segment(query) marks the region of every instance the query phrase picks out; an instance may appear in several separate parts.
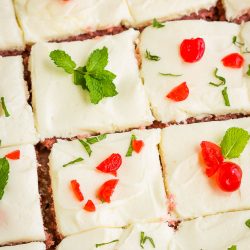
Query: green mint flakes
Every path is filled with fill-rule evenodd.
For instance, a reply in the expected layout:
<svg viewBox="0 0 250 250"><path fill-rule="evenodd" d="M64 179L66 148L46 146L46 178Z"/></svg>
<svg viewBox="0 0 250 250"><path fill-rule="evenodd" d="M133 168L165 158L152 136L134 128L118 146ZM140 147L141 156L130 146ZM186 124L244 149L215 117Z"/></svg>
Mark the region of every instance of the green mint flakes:
<svg viewBox="0 0 250 250"><path fill-rule="evenodd" d="M237 246L236 245L232 245L232 246L227 249L229 250L237 250Z"/></svg>
<svg viewBox="0 0 250 250"><path fill-rule="evenodd" d="M75 62L71 59L71 58L65 51L61 50L55 50L50 52L50 57L53 61L57 67L63 68L67 73L71 74L73 73L76 66Z"/></svg>
<svg viewBox="0 0 250 250"><path fill-rule="evenodd" d="M6 186L8 182L10 168L8 160L5 158L0 158L0 200L1 200L4 194L4 191Z"/></svg>
<svg viewBox="0 0 250 250"><path fill-rule="evenodd" d="M237 36L233 36L232 41L233 44L240 48L245 45L244 43L236 41L238 40Z"/></svg>
<svg viewBox="0 0 250 250"><path fill-rule="evenodd" d="M146 236L144 232L141 232L140 235L140 247L144 249L144 244L145 246L146 241L149 241L152 247L155 248L155 244L153 239L151 238L153 237Z"/></svg>
<svg viewBox="0 0 250 250"><path fill-rule="evenodd" d="M85 66L81 66L76 68L76 64L66 52L59 50L55 50L50 53L50 57L54 62L57 66L62 68L68 73L73 75L73 84L81 86L83 90L87 90L89 92L90 98L91 103L98 104L103 98L108 97L112 97L118 94L115 84L113 82L116 77L115 74L105 69L107 65L108 61L108 50L105 46L101 49L97 49L92 52L89 57Z"/></svg>
<svg viewBox="0 0 250 250"><path fill-rule="evenodd" d="M104 246L108 244L110 244L120 241L117 239L109 242L102 243L99 243L95 245L96 247L96 248Z"/></svg>
<svg viewBox="0 0 250 250"><path fill-rule="evenodd" d="M224 100L225 106L230 106L230 102L227 90L227 87L225 87L222 91L222 95Z"/></svg>
<svg viewBox="0 0 250 250"><path fill-rule="evenodd" d="M145 53L145 58L152 61L159 61L160 59L160 57L156 55L152 55L147 49Z"/></svg>
<svg viewBox="0 0 250 250"><path fill-rule="evenodd" d="M160 22L159 23L155 17L153 20L152 26L155 28L161 28L165 26L163 23Z"/></svg>
<svg viewBox="0 0 250 250"><path fill-rule="evenodd" d="M250 219L248 219L245 223L245 224L249 229L250 227Z"/></svg>
<svg viewBox="0 0 250 250"><path fill-rule="evenodd" d="M250 75L250 63L248 66L248 71L246 73L249 77Z"/></svg>
<svg viewBox="0 0 250 250"><path fill-rule="evenodd" d="M90 144L94 144L103 140L106 139L107 135L108 134L102 134L104 135L100 135L93 137L87 138L86 141Z"/></svg>
<svg viewBox="0 0 250 250"><path fill-rule="evenodd" d="M178 77L182 76L182 74L178 74L168 73L163 73L159 72L160 75L170 77Z"/></svg>
<svg viewBox="0 0 250 250"><path fill-rule="evenodd" d="M4 113L5 117L9 117L10 115L10 113L9 113L5 103L5 98L3 97L1 97L1 103L2 109Z"/></svg>
<svg viewBox="0 0 250 250"><path fill-rule="evenodd" d="M126 157L131 157L132 155L133 150L132 143L135 139L136 141L136 136L135 135L131 135L130 143L126 154Z"/></svg>
<svg viewBox="0 0 250 250"><path fill-rule="evenodd" d="M68 167L66 166L72 165L76 163L80 162L84 160L84 159L80 157L78 158L77 158L74 160L67 163L62 166L64 167Z"/></svg>
<svg viewBox="0 0 250 250"><path fill-rule="evenodd" d="M91 148L89 144L83 140L79 139L79 141L82 145L89 156L91 156L92 152Z"/></svg>
<svg viewBox="0 0 250 250"><path fill-rule="evenodd" d="M218 69L217 67L214 71L214 73L215 79L216 77L219 81L218 83L210 82L208 83L211 85L217 87L222 86L226 84L226 79L223 77L219 75L218 74Z"/></svg>
<svg viewBox="0 0 250 250"><path fill-rule="evenodd" d="M249 133L245 130L241 128L233 127L227 130L220 145L222 150L222 153L224 157L230 159L234 158L238 158L245 148L245 147L247 144L250 137Z"/></svg>

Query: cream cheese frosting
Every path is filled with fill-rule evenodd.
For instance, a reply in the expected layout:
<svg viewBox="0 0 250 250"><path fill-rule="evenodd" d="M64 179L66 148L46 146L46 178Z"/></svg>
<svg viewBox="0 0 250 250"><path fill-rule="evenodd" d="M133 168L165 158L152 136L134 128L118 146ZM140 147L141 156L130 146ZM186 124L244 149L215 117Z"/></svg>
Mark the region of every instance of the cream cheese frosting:
<svg viewBox="0 0 250 250"><path fill-rule="evenodd" d="M183 121L190 117L195 117L200 118L210 114L221 115L231 113L245 113L250 111L249 88L248 84L243 81L243 69L234 69L223 66L221 59L227 55L235 52L239 53L240 49L232 43L232 37L239 36L240 30L240 26L231 23L221 22L210 22L193 20L191 21L179 21L167 22L165 27L159 29L151 27L145 28L141 35L140 50L142 57L142 70L141 74L144 80L145 87L150 100L153 112L157 120L164 122L175 121ZM198 37L204 39L206 48L204 55L201 60L195 63L185 63L179 54L179 47L183 40ZM189 95L186 100L179 102L175 102L165 97L174 87L184 82L186 82L189 89ZM231 106L226 106L221 92L223 88L219 88L209 85L209 82L218 82L213 73L218 67L218 74L226 79L227 90ZM152 54L160 57L160 61L150 61L144 57L146 49ZM168 77L160 75L159 72L164 73L180 74L183 76L177 77Z"/></svg>
<svg viewBox="0 0 250 250"><path fill-rule="evenodd" d="M49 0L38 1L34 0L14 0L17 13L17 16L24 32L25 40L28 43L33 43L35 42L66 38L72 36L89 32L102 29L111 28L122 24L132 20L125 0L84 0L86 1L79 0L69 1L57 0L53 1Z"/></svg>
<svg viewBox="0 0 250 250"><path fill-rule="evenodd" d="M223 2L225 9L226 18L229 20L232 20L237 18L243 15L249 11L250 9L250 0L239 0L241 1L235 0L225 0L221 1Z"/></svg>
<svg viewBox="0 0 250 250"><path fill-rule="evenodd" d="M242 118L240 119L216 122L199 123L187 125L173 126L163 129L161 145L161 156L163 163L168 193L172 195L175 203L175 207L174 211L179 218L191 218L228 211L250 209L250 203L249 199L250 193L250 168L249 170L250 143L248 143L245 149L239 158L230 160L236 163L241 167L243 174L240 188L234 192L224 192L213 182L213 178L208 178L205 173L205 167L200 158L200 143L203 141L209 141L218 144L220 143L227 129L231 127L238 127L243 128L250 132L250 118Z"/></svg>
<svg viewBox="0 0 250 250"><path fill-rule="evenodd" d="M142 248L140 245L140 238L141 232L144 232L144 236L151 237L155 246L154 250L159 250L168 249L170 240L173 235L173 229L169 227L167 223L143 223L139 224L134 224L125 229L117 228L100 228L93 230L66 237L59 245L56 250L71 250L73 244L74 246L74 250L81 250L84 245L84 250L92 250L97 249L96 244L112 242L112 243L102 246L102 249L109 250L126 250L130 249L137 250L141 250ZM147 240L143 246L145 250L152 249L152 244Z"/></svg>
<svg viewBox="0 0 250 250"><path fill-rule="evenodd" d="M24 43L21 30L19 28L15 17L15 13L12 1L10 0L1 0L0 9L0 51L3 50L20 50L24 49Z"/></svg>
<svg viewBox="0 0 250 250"><path fill-rule="evenodd" d="M132 29L114 36L105 36L97 39L80 42L50 43L38 43L33 46L31 53L31 69L33 100L33 105L35 112L37 126L42 138L57 137L71 137L88 133L105 132L109 132L148 125L152 122L153 118L150 110L149 103L140 78L134 47L134 43L138 36L139 32ZM109 61L106 68L117 75L114 81L118 92L117 96L109 98L104 98L100 103L96 105L90 102L89 93L80 86L74 85L72 81L72 76L66 73L61 69L57 68L48 55L54 50L59 49L66 51L79 66L85 64L91 52L104 46L108 47Z"/></svg>
<svg viewBox="0 0 250 250"><path fill-rule="evenodd" d="M0 149L0 157L2 158L7 154L16 150L20 150L20 160L8 160L10 165L10 170L8 182L5 188L3 197L0 201L0 244L15 243L35 241L41 241L45 240L45 237L41 212L40 205L40 197L38 191L37 162L34 146L28 145L15 147L3 148Z"/></svg>
<svg viewBox="0 0 250 250"><path fill-rule="evenodd" d="M23 78L23 71L22 56L17 56L13 57L0 57L0 98L4 96L5 103L10 116L6 117L3 110L0 104L0 138L2 147L21 144L25 144L29 143L34 144L38 141L37 133L34 126L34 120L32 110L30 106L27 102L28 96L27 87L25 82Z"/></svg>
<svg viewBox="0 0 250 250"><path fill-rule="evenodd" d="M134 25L142 25L156 18L160 20L168 20L173 19L180 18L185 15L188 15L192 13L196 13L200 10L205 9L209 9L216 5L217 0L187 0L189 1L183 0L127 0L131 13L134 19Z"/></svg>
<svg viewBox="0 0 250 250"><path fill-rule="evenodd" d="M183 222L178 226L178 229L175 233L170 245L169 249L174 250L198 250L202 249L209 250L223 250L230 249L230 247L235 246L237 247L237 250L245 250L249 248L250 242L250 229L245 225L246 221L250 219L250 210L246 211L243 211L220 214L203 218L198 218L194 220Z"/></svg>
<svg viewBox="0 0 250 250"><path fill-rule="evenodd" d="M45 244L43 243L38 242L34 242L32 243L24 244L13 246L0 247L1 250L45 250L46 248Z"/></svg>
<svg viewBox="0 0 250 250"><path fill-rule="evenodd" d="M109 134L106 139L91 146L92 154L89 158L84 148L78 140L70 141L60 141L53 146L49 159L50 173L52 181L52 185L58 229L61 234L65 236L73 234L98 227L121 227L136 222L141 222L164 219L167 215L167 204L157 146L160 141L160 130L135 130L131 132L115 134ZM95 167L113 153L119 153L122 158L122 164L118 171L117 177L97 171ZM96 198L96 193L101 185L109 179L120 179L111 198L111 203L102 203ZM132 133L136 136L138 140L143 140L144 146L139 154L135 153L130 157L125 157L127 151L129 146ZM70 181L76 179L79 184L85 200L81 203L75 198L70 186ZM91 213L84 210L83 207L88 199L92 200L96 207L96 211ZM63 165L79 157L84 158L84 161L75 164L64 168Z"/></svg>

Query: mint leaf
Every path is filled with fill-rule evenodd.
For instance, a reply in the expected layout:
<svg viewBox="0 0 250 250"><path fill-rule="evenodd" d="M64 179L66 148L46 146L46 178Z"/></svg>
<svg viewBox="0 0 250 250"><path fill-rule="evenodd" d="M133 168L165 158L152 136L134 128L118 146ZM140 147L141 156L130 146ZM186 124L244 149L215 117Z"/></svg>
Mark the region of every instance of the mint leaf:
<svg viewBox="0 0 250 250"><path fill-rule="evenodd" d="M75 62L71 59L71 58L65 51L61 50L55 50L50 52L50 57L54 62L56 66L64 69L67 73L72 74L73 74L74 70L76 66Z"/></svg>
<svg viewBox="0 0 250 250"><path fill-rule="evenodd" d="M7 184L8 183L9 173L10 168L8 160L5 158L0 158L0 200L1 200L4 194L4 191Z"/></svg>
<svg viewBox="0 0 250 250"><path fill-rule="evenodd" d="M136 141L136 136L135 135L131 135L130 143L126 154L126 157L131 157L132 155L133 149L132 144L135 139Z"/></svg>
<svg viewBox="0 0 250 250"><path fill-rule="evenodd" d="M109 242L101 243L96 244L95 247L97 248L105 245L114 243L120 241L117 239Z"/></svg>
<svg viewBox="0 0 250 250"><path fill-rule="evenodd" d="M159 72L160 75L164 76L175 77L179 77L183 75L181 74L177 74L167 73L163 73Z"/></svg>
<svg viewBox="0 0 250 250"><path fill-rule="evenodd" d="M86 151L89 156L91 156L92 152L91 148L88 143L83 140L79 139L79 141L82 145Z"/></svg>
<svg viewBox="0 0 250 250"><path fill-rule="evenodd" d="M1 105L5 115L5 117L9 117L10 115L8 111L6 106L4 97L1 97Z"/></svg>
<svg viewBox="0 0 250 250"><path fill-rule="evenodd" d="M250 75L250 63L248 66L248 71L246 73L249 77Z"/></svg>
<svg viewBox="0 0 250 250"><path fill-rule="evenodd" d="M89 57L89 58L87 62L86 67L88 72L95 71L103 70L107 65L108 63L108 49L105 47L101 48L103 49L97 49L93 51Z"/></svg>
<svg viewBox="0 0 250 250"><path fill-rule="evenodd" d="M227 249L229 250L237 250L237 246L236 245L232 245L232 246Z"/></svg>
<svg viewBox="0 0 250 250"><path fill-rule="evenodd" d="M233 127L227 130L220 145L222 150L222 153L224 157L230 159L234 158L238 158L245 148L245 147L247 144L250 137L249 133L245 130L241 128Z"/></svg>
<svg viewBox="0 0 250 250"><path fill-rule="evenodd" d="M94 144L103 140L106 139L107 135L108 134L102 134L104 135L100 135L93 137L87 138L86 141L90 144Z"/></svg>
<svg viewBox="0 0 250 250"><path fill-rule="evenodd" d="M226 106L230 106L230 103L227 91L227 87L225 87L222 91L222 95L224 99L224 102Z"/></svg>
<svg viewBox="0 0 250 250"><path fill-rule="evenodd" d="M142 232L140 234L140 244L141 248L145 249L144 248L144 246L147 240L149 241L153 248L155 248L155 244L153 239L151 238L153 237L145 236L145 234L146 233Z"/></svg>
<svg viewBox="0 0 250 250"><path fill-rule="evenodd" d="M81 86L84 90L87 89L85 77L85 75L87 71L86 72L86 67L78 67L75 71L74 69L73 77L73 81L75 85L81 85Z"/></svg>
<svg viewBox="0 0 250 250"><path fill-rule="evenodd" d="M219 83L209 82L210 85L217 87L221 86L226 84L226 79L223 77L219 75L218 74L218 68L216 68L214 72L214 76L219 80Z"/></svg>
<svg viewBox="0 0 250 250"><path fill-rule="evenodd" d="M65 167L76 163L80 162L84 160L84 159L80 157L78 158L63 165L63 167Z"/></svg>
<svg viewBox="0 0 250 250"><path fill-rule="evenodd" d="M145 53L145 58L152 61L159 61L160 59L160 57L156 55L152 55L147 49Z"/></svg>
<svg viewBox="0 0 250 250"><path fill-rule="evenodd" d="M249 229L250 227L250 219L248 219L245 223L245 224Z"/></svg>
<svg viewBox="0 0 250 250"><path fill-rule="evenodd" d="M161 28L165 26L165 25L157 21L158 20L154 18L153 21L152 26L155 28Z"/></svg>

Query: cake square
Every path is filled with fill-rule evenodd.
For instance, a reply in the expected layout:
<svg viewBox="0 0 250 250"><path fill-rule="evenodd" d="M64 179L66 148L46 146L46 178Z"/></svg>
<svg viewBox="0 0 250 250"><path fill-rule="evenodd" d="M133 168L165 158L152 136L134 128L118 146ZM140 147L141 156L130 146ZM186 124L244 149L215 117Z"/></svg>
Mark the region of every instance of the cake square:
<svg viewBox="0 0 250 250"><path fill-rule="evenodd" d="M131 17L125 0L84 0L86 1L78 0L70 1L58 0L54 1L46 0L39 2L35 0L14 0L18 19L24 32L25 41L28 43L34 43L40 41L44 41L68 38L70 36L74 36L98 30L112 28L131 21Z"/></svg>
<svg viewBox="0 0 250 250"><path fill-rule="evenodd" d="M7 50L21 50L25 48L24 43L21 31L18 26L18 24L16 20L14 8L13 4L11 0L3 0L1 1L0 10L0 51Z"/></svg>
<svg viewBox="0 0 250 250"><path fill-rule="evenodd" d="M43 243L38 242L34 242L32 243L23 244L19 245L13 246L0 247L1 250L45 250L46 248L45 244Z"/></svg>
<svg viewBox="0 0 250 250"><path fill-rule="evenodd" d="M128 5L130 9L132 16L134 19L134 25L145 25L152 21L155 18L162 20L168 20L180 18L186 15L189 15L193 13L196 13L201 10L208 10L216 5L216 0L200 0L202 1L191 0L187 1L183 0L153 0L155 1L147 0L128 0Z"/></svg>
<svg viewBox="0 0 250 250"><path fill-rule="evenodd" d="M126 129L149 125L153 121L148 101L139 74L138 65L136 60L134 43L138 36L138 31L132 29L114 36L105 36L98 39L88 40L82 42L48 43L38 43L33 46L31 53L31 69L33 101L37 126L39 132L42 138L59 137L71 137L84 134L106 132L121 131ZM87 61L91 53L97 49L102 50L105 46L108 51L108 64L105 70L108 70L117 76L114 81L118 95L102 99L98 104L91 103L89 92L80 86L73 83L72 76L56 66L49 57L51 51L60 49L69 54L78 66L83 66Z"/></svg>
<svg viewBox="0 0 250 250"><path fill-rule="evenodd" d="M144 222L161 219L167 217L167 201L163 181L157 146L160 141L160 129L154 130L135 130L131 132L115 134L108 134L105 139L95 143L88 143L88 141L97 140L96 137L82 141L77 140L71 141L60 141L53 146L49 159L50 173L52 181L52 187L58 230L64 236L99 227L122 227L131 223L138 222ZM95 212L90 212L84 208L89 199L95 204ZM141 149L139 153L134 152L131 147L131 142L136 136L136 150ZM83 197L79 199L79 193L72 184L73 181L78 186ZM107 162L114 162L115 166L111 165L110 170L106 169ZM104 195L109 187L112 191L111 194Z"/></svg>
<svg viewBox="0 0 250 250"><path fill-rule="evenodd" d="M177 217L186 219L213 214L230 211L249 209L250 205L249 197L250 193L249 181L250 175L249 161L250 149L250 144L248 143L244 150L238 158L229 159L225 157L224 162L232 162L240 166L242 173L241 183L238 190L231 191L221 188L222 187L218 181L219 169L212 175L209 178L206 173L206 166L202 157L200 144L204 141L210 142L219 146L229 128L242 128L249 132L250 130L250 118L241 118L241 119L213 122L199 123L187 125L173 126L163 129L161 145L160 146L162 160L164 167L165 182L167 187L168 193L172 197L174 205L173 212ZM231 140L235 143L238 143L236 138Z"/></svg>
<svg viewBox="0 0 250 250"><path fill-rule="evenodd" d="M249 248L250 240L250 232L249 227L245 224L250 218L250 210L243 211L233 212L221 214L205 217L201 217L194 220L187 221L183 221L178 227L178 229L175 233L170 245L170 249L183 249L187 250L210 249L222 250L227 249L231 249L244 250ZM234 246L237 248L230 248Z"/></svg>
<svg viewBox="0 0 250 250"><path fill-rule="evenodd" d="M75 250L81 250L84 244L85 250L91 250L95 248L102 247L106 250L117 250L115 249L124 250L131 249L135 250L146 249L151 249L153 248L157 250L168 249L170 240L172 237L174 232L172 228L169 227L167 223L147 223L135 224L131 225L125 229L119 228L100 228L81 233L66 237L59 245L56 250L70 250L73 244ZM142 242L145 237L148 237L146 241Z"/></svg>
<svg viewBox="0 0 250 250"><path fill-rule="evenodd" d="M221 22L208 22L200 20L192 20L188 21L179 21L167 22L163 28L148 27L141 34L140 50L142 58L142 76L144 80L145 87L150 100L154 115L156 119L165 123L172 121L181 122L191 117L200 118L211 115L222 115L232 113L246 113L250 111L250 104L248 90L248 84L243 81L243 68L235 68L225 67L222 62L223 58L232 53L240 53L240 48L233 43L233 37L239 37L240 30L240 26L231 23ZM194 62L186 62L180 52L182 46L184 52L188 42L192 43L196 39L203 40L203 45L200 44L201 58ZM188 89L184 91L183 97L180 90L174 97L172 91L179 86L186 84ZM146 51L152 55L158 56L157 60L150 60L146 58ZM229 101L226 103L226 94ZM221 85L217 87L211 84Z"/></svg>
<svg viewBox="0 0 250 250"><path fill-rule="evenodd" d="M34 146L30 145L24 145L23 146L19 146L4 148L0 149L1 164L0 162L1 184L0 217L0 245L34 241L41 241L45 240L45 237L41 212L40 205L40 197L38 191L37 162ZM7 178L7 185L2 189L3 180L5 172L4 170L3 161L8 162L9 166L9 174Z"/></svg>
<svg viewBox="0 0 250 250"><path fill-rule="evenodd" d="M38 141L37 134L35 130L32 110L30 106L27 102L28 96L28 92L26 84L23 77L24 69L23 70L22 57L20 56L13 57L0 57L0 96L1 100L0 105L0 134L1 146L8 146L22 144L34 144Z"/></svg>

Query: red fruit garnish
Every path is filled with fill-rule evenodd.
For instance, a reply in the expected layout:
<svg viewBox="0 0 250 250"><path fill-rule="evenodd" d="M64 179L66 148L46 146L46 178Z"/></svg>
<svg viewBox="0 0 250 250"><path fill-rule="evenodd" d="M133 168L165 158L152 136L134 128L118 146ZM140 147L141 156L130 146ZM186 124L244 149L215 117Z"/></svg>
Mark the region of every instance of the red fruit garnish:
<svg viewBox="0 0 250 250"><path fill-rule="evenodd" d="M231 192L235 191L240 188L242 176L242 172L241 168L237 164L230 162L224 162L220 167L218 170L218 177L217 181L219 186L223 191L227 192Z"/></svg>
<svg viewBox="0 0 250 250"><path fill-rule="evenodd" d="M94 212L96 209L94 203L90 200L88 200L84 207L84 211L85 210L89 212Z"/></svg>
<svg viewBox="0 0 250 250"><path fill-rule="evenodd" d="M117 176L117 171L120 167L122 163L122 159L121 155L117 153L117 154L114 153L109 156L109 157L99 164L96 168L97 169L102 172L107 173L109 173L115 176Z"/></svg>
<svg viewBox="0 0 250 250"><path fill-rule="evenodd" d="M184 39L180 46L180 54L184 61L190 63L196 62L200 60L203 56L205 51L205 43L203 39L201 38L193 38L189 39Z"/></svg>
<svg viewBox="0 0 250 250"><path fill-rule="evenodd" d="M16 160L20 159L20 150L16 150L14 151L9 153L5 155L5 157L12 160Z"/></svg>
<svg viewBox="0 0 250 250"><path fill-rule="evenodd" d="M226 56L221 60L223 64L225 67L236 68L241 68L243 66L244 62L244 58L238 53L234 53L230 54Z"/></svg>
<svg viewBox="0 0 250 250"><path fill-rule="evenodd" d="M189 93L189 89L186 83L187 82L183 82L183 83L172 89L166 96L168 98L176 102L179 102L184 100L188 97Z"/></svg>
<svg viewBox="0 0 250 250"><path fill-rule="evenodd" d="M143 147L144 146L144 142L141 140L134 140L132 141L132 145L133 151L136 151L134 152L139 153Z"/></svg>
<svg viewBox="0 0 250 250"><path fill-rule="evenodd" d="M83 201L84 199L84 198L81 192L80 188L80 184L75 180L71 180L70 185L71 183L71 187L72 189L74 194L78 201Z"/></svg>
<svg viewBox="0 0 250 250"><path fill-rule="evenodd" d="M111 200L110 199L119 180L117 179L112 179L110 180L105 182L100 188L98 192L97 197L103 202L111 203L110 202Z"/></svg>
<svg viewBox="0 0 250 250"><path fill-rule="evenodd" d="M209 178L210 177L215 174L218 169L223 162L224 158L221 151L221 148L217 145L211 142L206 141L202 141L200 145L202 150L201 152L202 156L202 157L207 167L206 170L206 174Z"/></svg>

